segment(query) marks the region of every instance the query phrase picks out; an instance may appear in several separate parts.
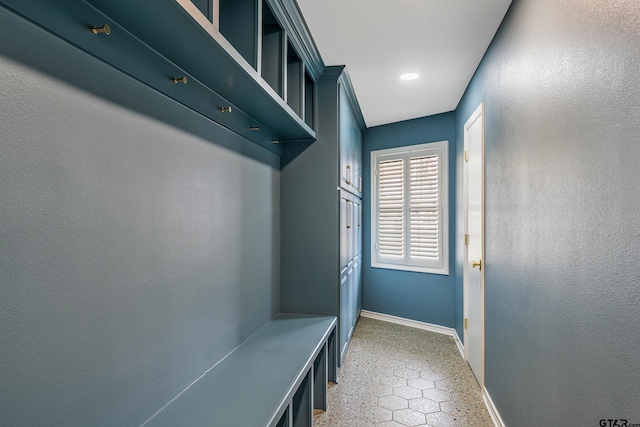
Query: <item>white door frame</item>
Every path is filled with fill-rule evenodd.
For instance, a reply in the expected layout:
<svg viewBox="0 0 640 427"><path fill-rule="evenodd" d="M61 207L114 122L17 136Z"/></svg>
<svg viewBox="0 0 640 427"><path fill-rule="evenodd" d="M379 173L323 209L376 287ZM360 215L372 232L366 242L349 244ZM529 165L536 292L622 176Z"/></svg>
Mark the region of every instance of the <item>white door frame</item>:
<svg viewBox="0 0 640 427"><path fill-rule="evenodd" d="M466 160L466 156L468 151L468 129L479 119L483 121L482 127L481 150L482 155L481 164L481 186L482 190L481 199L481 254L482 268L480 269L481 291L480 306L482 346L481 344L482 371L480 377L482 382L479 386L484 387L485 351L484 307L485 305L484 297L485 273L485 220L484 161L484 101L480 104L465 123L464 128L464 147L465 159L463 159L464 170L463 193L463 213L464 235L468 235L468 214L469 210L468 203L468 164ZM468 247L465 240L464 251L463 278L463 283L464 319L468 319L468 290L469 282L468 278L469 260ZM468 353L469 349L467 333L467 329L463 323L464 346L465 360L468 360Z"/></svg>

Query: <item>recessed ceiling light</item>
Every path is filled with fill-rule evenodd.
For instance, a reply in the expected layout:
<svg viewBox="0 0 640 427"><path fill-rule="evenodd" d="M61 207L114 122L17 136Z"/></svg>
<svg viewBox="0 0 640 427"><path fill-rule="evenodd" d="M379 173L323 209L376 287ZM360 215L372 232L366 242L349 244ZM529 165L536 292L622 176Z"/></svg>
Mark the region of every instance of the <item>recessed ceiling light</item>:
<svg viewBox="0 0 640 427"><path fill-rule="evenodd" d="M406 74L402 74L400 77L401 80L413 80L418 78L419 76L419 74L415 73L404 73Z"/></svg>

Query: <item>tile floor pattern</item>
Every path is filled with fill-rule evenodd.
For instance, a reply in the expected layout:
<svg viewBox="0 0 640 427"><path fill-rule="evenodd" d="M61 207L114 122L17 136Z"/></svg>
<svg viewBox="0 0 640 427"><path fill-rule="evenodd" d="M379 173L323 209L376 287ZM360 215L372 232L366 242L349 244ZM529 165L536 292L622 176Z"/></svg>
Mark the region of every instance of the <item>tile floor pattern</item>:
<svg viewBox="0 0 640 427"><path fill-rule="evenodd" d="M329 385L328 412L315 411L313 427L494 427L482 399L480 388L467 363L461 358L454 341L443 335L391 323L361 317L355 329L339 383Z"/></svg>

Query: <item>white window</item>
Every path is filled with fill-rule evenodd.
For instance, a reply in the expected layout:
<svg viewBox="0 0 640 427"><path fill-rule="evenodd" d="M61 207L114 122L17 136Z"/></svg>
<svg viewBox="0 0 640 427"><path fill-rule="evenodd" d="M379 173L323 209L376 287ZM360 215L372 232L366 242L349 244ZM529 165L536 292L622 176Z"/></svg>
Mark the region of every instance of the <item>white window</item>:
<svg viewBox="0 0 640 427"><path fill-rule="evenodd" d="M372 231L372 267L442 274L449 274L448 243L448 141L371 151L372 204L371 217Z"/></svg>

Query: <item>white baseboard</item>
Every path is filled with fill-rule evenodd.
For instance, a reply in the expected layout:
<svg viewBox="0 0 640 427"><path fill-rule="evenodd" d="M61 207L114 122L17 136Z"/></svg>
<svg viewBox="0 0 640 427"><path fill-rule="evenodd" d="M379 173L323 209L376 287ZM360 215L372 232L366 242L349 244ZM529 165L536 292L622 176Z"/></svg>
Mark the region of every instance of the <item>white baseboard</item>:
<svg viewBox="0 0 640 427"><path fill-rule="evenodd" d="M441 326L424 322L417 321L390 315L365 310L361 310L360 316L374 319L402 325L432 332L448 336L454 340L462 358L464 359L464 347L455 329Z"/></svg>
<svg viewBox="0 0 640 427"><path fill-rule="evenodd" d="M500 415L487 390L484 386L482 389L482 396L491 418L494 423L495 427L506 427L502 420Z"/></svg>
<svg viewBox="0 0 640 427"><path fill-rule="evenodd" d="M456 330L454 329L453 328L454 338L455 342L458 349L463 360L464 358L465 360L465 354L464 345L458 335Z"/></svg>

